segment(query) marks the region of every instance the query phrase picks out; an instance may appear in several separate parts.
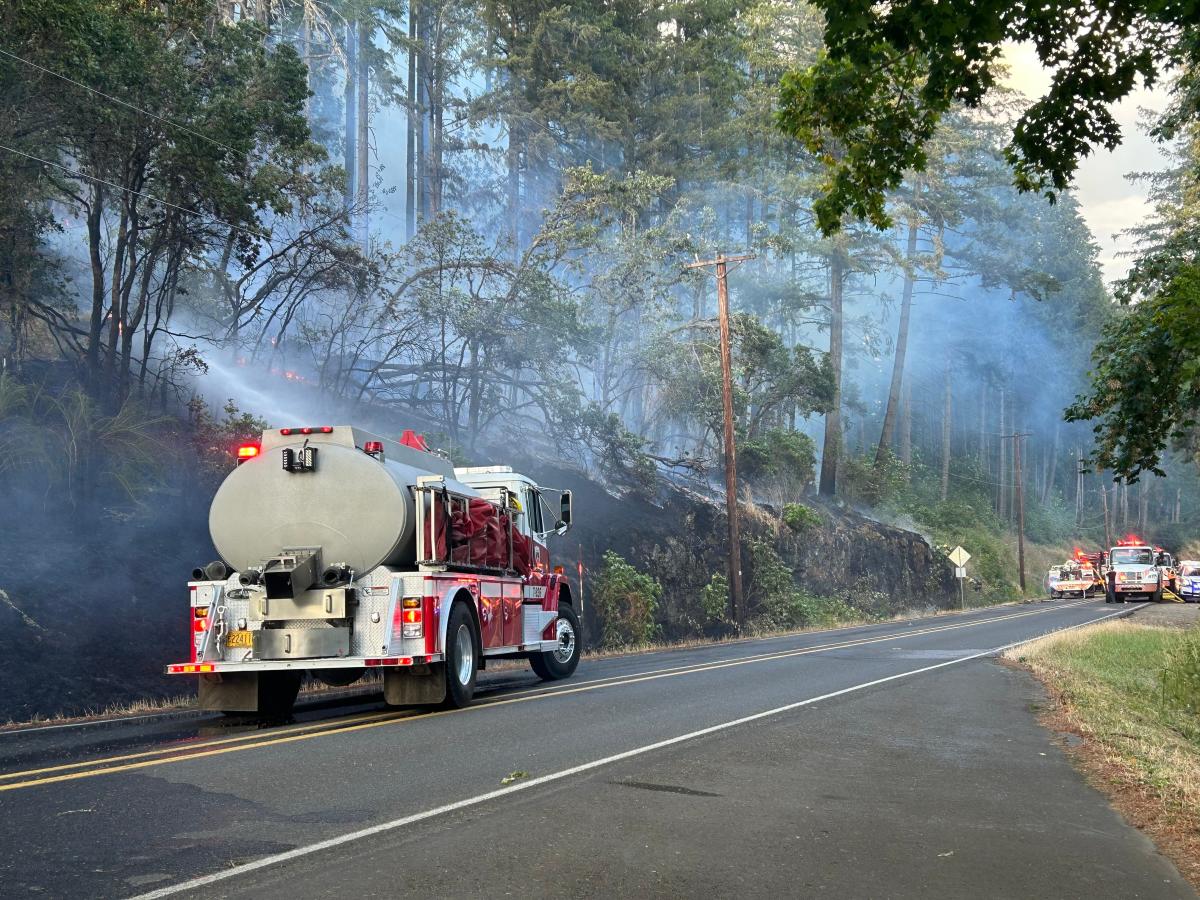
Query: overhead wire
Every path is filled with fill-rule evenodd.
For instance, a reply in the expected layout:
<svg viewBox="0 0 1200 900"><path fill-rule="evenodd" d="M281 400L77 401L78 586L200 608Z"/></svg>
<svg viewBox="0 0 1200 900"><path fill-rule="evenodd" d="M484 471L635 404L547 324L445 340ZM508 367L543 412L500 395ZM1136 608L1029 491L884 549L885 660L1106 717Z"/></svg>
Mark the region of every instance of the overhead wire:
<svg viewBox="0 0 1200 900"><path fill-rule="evenodd" d="M116 189L160 205L262 240L274 251L270 237L263 232L230 223L218 218L167 201L36 156L0 143L0 148L9 152L57 169L73 178L84 179ZM148 117L235 154L243 152L187 126L41 65L0 47L0 54L46 74L71 84L98 96ZM374 274L367 267L340 260L338 265L369 275ZM575 150L605 169L606 163L583 147L576 147ZM378 275L379 281L399 285L406 281L393 276ZM605 347L602 342L576 335L576 340L597 347ZM550 137L556 137L549 126L541 123L533 123ZM511 317L526 325L536 324L520 317Z"/></svg>
<svg viewBox="0 0 1200 900"><path fill-rule="evenodd" d="M0 54L54 77L58 78L92 93L189 134L232 153L239 154L243 152L182 124L133 104L29 60L0 47Z"/></svg>

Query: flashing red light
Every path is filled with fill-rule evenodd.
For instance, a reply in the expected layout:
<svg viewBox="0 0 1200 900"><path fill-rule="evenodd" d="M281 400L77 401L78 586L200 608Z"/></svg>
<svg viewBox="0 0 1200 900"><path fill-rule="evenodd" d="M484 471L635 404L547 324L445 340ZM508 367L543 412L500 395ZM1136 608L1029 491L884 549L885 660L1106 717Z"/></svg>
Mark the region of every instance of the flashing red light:
<svg viewBox="0 0 1200 900"><path fill-rule="evenodd" d="M289 428L280 428L280 434L284 436L288 436L293 433L293 429Z"/></svg>
<svg viewBox="0 0 1200 900"><path fill-rule="evenodd" d="M380 441L366 441L363 447L364 452L370 455L375 455L382 454L384 449L383 443Z"/></svg>
<svg viewBox="0 0 1200 900"><path fill-rule="evenodd" d="M294 428L280 428L280 434L286 436L297 434L310 435L315 433L328 434L334 431L333 426L325 426L313 427Z"/></svg>
<svg viewBox="0 0 1200 900"><path fill-rule="evenodd" d="M242 461L256 457L260 454L262 448L257 444L246 444L238 447L236 454L240 462Z"/></svg>

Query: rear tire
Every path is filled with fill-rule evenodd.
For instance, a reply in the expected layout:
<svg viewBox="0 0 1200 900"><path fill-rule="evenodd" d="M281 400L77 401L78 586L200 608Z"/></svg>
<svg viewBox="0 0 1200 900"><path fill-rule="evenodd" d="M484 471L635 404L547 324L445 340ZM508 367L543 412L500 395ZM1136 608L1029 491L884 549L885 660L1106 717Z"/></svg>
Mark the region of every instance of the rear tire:
<svg viewBox="0 0 1200 900"><path fill-rule="evenodd" d="M260 673L258 717L266 719L283 719L291 716L302 680L302 672L276 671Z"/></svg>
<svg viewBox="0 0 1200 900"><path fill-rule="evenodd" d="M570 677L577 668L581 653L581 630L578 616L570 605L559 605L559 617L556 621L556 635L560 645L554 651L530 654L529 659L531 668L543 680L558 680Z"/></svg>
<svg viewBox="0 0 1200 900"><path fill-rule="evenodd" d="M445 702L447 706L460 709L470 705L475 690L478 667L477 648L474 621L465 604L460 602L454 604L451 610L446 633L445 662L446 694Z"/></svg>

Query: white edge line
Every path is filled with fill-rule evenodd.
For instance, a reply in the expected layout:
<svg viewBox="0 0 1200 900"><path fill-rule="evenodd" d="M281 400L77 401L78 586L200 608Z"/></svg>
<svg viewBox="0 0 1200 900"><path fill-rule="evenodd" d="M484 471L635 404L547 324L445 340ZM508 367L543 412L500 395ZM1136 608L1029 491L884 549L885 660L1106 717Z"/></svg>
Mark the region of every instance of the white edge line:
<svg viewBox="0 0 1200 900"><path fill-rule="evenodd" d="M221 881L394 830L432 818L468 808L634 757L879 685L999 653L1045 636L1092 625L1110 618L1131 615L1145 603L1081 623L932 665L888 676L736 719L605 757L485 793L291 850L135 896L129 900L155 900L203 887Z"/></svg>

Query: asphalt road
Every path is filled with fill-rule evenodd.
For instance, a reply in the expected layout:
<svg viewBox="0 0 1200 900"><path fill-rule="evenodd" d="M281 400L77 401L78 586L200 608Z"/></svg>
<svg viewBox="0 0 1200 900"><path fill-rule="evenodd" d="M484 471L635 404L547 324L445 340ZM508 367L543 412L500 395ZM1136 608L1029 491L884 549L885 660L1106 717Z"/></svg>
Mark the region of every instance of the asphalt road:
<svg viewBox="0 0 1200 900"><path fill-rule="evenodd" d="M152 719L116 725L0 734L0 896L141 896L213 897L560 896L806 895L916 897L1194 897L1173 866L1084 783L1030 712L1040 696L1034 681L991 660L998 649L1048 632L1132 611L1133 607L1061 601L829 632L584 662L573 679L546 686L524 671L488 675L476 706L455 712L393 711L363 700L306 710L288 725L260 730L207 719Z"/></svg>

